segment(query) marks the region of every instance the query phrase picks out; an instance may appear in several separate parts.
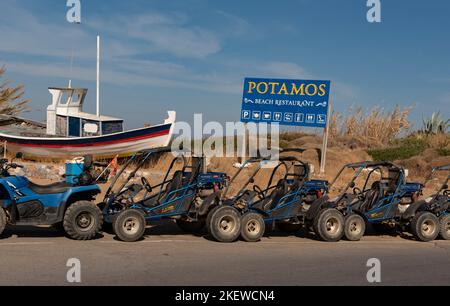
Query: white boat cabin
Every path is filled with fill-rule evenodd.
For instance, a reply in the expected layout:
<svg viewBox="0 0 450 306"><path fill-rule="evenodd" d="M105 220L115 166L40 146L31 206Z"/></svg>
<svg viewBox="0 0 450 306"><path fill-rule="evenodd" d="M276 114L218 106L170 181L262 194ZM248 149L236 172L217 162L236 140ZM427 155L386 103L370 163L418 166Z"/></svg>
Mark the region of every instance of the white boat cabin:
<svg viewBox="0 0 450 306"><path fill-rule="evenodd" d="M47 134L64 137L82 137L106 135L121 132L123 132L123 119L106 116L98 116L94 114L86 113L82 111L83 104L88 90L83 88L49 88L52 98L52 104L47 107Z"/></svg>

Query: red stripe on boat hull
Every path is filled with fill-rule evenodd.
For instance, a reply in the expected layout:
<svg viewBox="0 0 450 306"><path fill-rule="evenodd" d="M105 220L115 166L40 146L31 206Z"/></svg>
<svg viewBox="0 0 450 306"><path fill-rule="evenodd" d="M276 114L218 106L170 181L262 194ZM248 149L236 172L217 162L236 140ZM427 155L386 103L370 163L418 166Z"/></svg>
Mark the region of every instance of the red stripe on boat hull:
<svg viewBox="0 0 450 306"><path fill-rule="evenodd" d="M51 148L67 148L72 147L76 148L83 147L92 147L101 146L119 143L123 143L138 140L157 137L167 135L169 134L170 130L164 130L166 131L155 132L151 134L121 139L110 141L106 141L90 144L77 144L69 145L71 144L63 145L59 145L37 144L25 144L17 142L9 141L8 140L8 144L11 144L19 146L28 147L35 147L40 148L38 147Z"/></svg>

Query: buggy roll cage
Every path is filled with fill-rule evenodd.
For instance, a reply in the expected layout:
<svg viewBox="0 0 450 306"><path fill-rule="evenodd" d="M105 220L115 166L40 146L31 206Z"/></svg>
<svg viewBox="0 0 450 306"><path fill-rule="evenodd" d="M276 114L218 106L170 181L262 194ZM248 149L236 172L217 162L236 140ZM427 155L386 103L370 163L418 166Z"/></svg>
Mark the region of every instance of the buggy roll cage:
<svg viewBox="0 0 450 306"><path fill-rule="evenodd" d="M443 191L444 191L448 189L448 185L450 178L450 164L446 165L445 165L434 167L433 167L431 172L429 176L426 179L423 184L425 186L428 182L432 180L433 176L436 172L443 171L449 171L449 173L447 176L447 177L441 186L438 191L434 196L434 198L438 197L442 190Z"/></svg>
<svg viewBox="0 0 450 306"><path fill-rule="evenodd" d="M391 169L399 173L398 177L396 179L396 188L393 194L397 193L401 184L399 184L405 177L404 168L396 165L390 162L385 162L363 161L365 162L351 163L347 164L342 167L333 180L330 184L330 188L334 185L343 172L347 169L351 169L356 171L352 178L340 194L337 201L338 202L344 197L350 187L351 189L354 184L355 180L359 177L364 169L370 169L366 179L364 185L362 192L365 192L370 177L372 173L376 171L380 171L381 176L383 177L383 168Z"/></svg>
<svg viewBox="0 0 450 306"><path fill-rule="evenodd" d="M106 200L111 194L112 190L116 184L118 180L122 175L127 168L133 163L137 162L135 168L128 176L118 190L119 192L125 188L129 181L135 177L138 171L150 158L156 154L167 153L172 151L171 147L164 147L142 151L136 153L126 162L115 176L106 193L105 198ZM182 171L184 173L186 169L190 168L192 169L196 168L195 173L193 170L189 182L190 184L200 173L202 166L203 161L197 164L197 167L191 166L187 164L186 154L191 152L187 150L178 151L179 155L173 159L169 166L162 183L150 187L155 188L161 187L158 194L158 202L161 197L163 192L164 186L172 181L168 179L171 171L176 162L181 159L183 164Z"/></svg>
<svg viewBox="0 0 450 306"><path fill-rule="evenodd" d="M247 191L247 187L252 181L258 172L262 169L264 165L268 164L271 162L278 162L277 166L274 167L271 174L265 189L263 191L264 195L267 195L268 192L278 186L272 186L275 175L280 167L284 167L284 175L282 179L288 179L288 177L292 177L300 179L308 178L310 175L310 170L308 164L302 161L295 157L291 156L281 156L277 160L273 160L269 158L264 158L260 157L254 158L249 159L244 162L239 169L230 180L230 182L224 192L222 198L226 199L229 191L233 183L240 174L246 167L248 165L258 163L258 165L255 169L249 176L247 180L239 191L234 198L237 199L244 195ZM290 172L291 168L296 166L294 164L303 168L303 175L298 174L294 172ZM287 149L280 152L280 153L293 152L297 152L301 153L305 151L304 149ZM293 163L291 167L289 167L289 163Z"/></svg>

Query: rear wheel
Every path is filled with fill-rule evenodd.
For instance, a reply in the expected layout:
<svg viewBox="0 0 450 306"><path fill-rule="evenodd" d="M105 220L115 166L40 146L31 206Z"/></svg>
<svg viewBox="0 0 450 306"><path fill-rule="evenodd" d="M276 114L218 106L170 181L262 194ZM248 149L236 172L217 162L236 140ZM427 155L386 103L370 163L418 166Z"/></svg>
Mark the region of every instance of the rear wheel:
<svg viewBox="0 0 450 306"><path fill-rule="evenodd" d="M261 239L265 232L265 223L263 219L259 213L248 212L242 216L241 223L241 236L245 241L250 242L256 242Z"/></svg>
<svg viewBox="0 0 450 306"><path fill-rule="evenodd" d="M214 214L216 210L217 211L221 206L217 206L213 208L208 212L206 219L205 225L206 229L207 232L210 233L210 229L209 227L211 222L211 218L213 214Z"/></svg>
<svg viewBox="0 0 450 306"><path fill-rule="evenodd" d="M179 219L177 220L176 221L176 225L177 224L179 228L185 232L190 233L197 233L201 231L204 227L205 226L205 222L204 220L192 221L188 221Z"/></svg>
<svg viewBox="0 0 450 306"><path fill-rule="evenodd" d="M414 236L420 240L426 242L436 239L439 233L439 221L437 217L433 214L429 212L423 212L418 212L415 216L411 222L411 229Z"/></svg>
<svg viewBox="0 0 450 306"><path fill-rule="evenodd" d="M364 220L360 215L354 214L349 214L345 219L344 230L344 234L347 240L352 241L359 241L363 236L365 232L366 225Z"/></svg>
<svg viewBox="0 0 450 306"><path fill-rule="evenodd" d="M277 225L278 229L283 232L288 233L295 233L301 230L302 226L301 224L298 224L286 222L278 222Z"/></svg>
<svg viewBox="0 0 450 306"><path fill-rule="evenodd" d="M440 234L441 238L446 240L450 240L450 215L445 215L440 218Z"/></svg>
<svg viewBox="0 0 450 306"><path fill-rule="evenodd" d="M145 218L143 213L137 210L133 209L126 209L118 214L114 221L113 226L114 231L117 237L121 240L125 242L133 242L138 240L142 238L144 234L145 230L146 224Z"/></svg>
<svg viewBox="0 0 450 306"><path fill-rule="evenodd" d="M335 209L330 208L328 209L322 209L316 217L314 223L314 230L315 232L321 240L329 242L337 242L343 237L344 233L344 217L339 211Z"/></svg>
<svg viewBox="0 0 450 306"><path fill-rule="evenodd" d="M6 213L4 209L0 207L0 235L2 234L6 227L7 222L7 218Z"/></svg>
<svg viewBox="0 0 450 306"><path fill-rule="evenodd" d="M241 215L235 208L228 206L219 206L214 212L213 210L210 218L209 229L211 234L213 238L220 242L233 242L237 240L240 234L241 228Z"/></svg>
<svg viewBox="0 0 450 306"><path fill-rule="evenodd" d="M89 240L95 238L100 232L102 227L103 221L103 217L101 212L98 207L94 204L88 201L80 201L72 204L66 211L64 216L63 225L65 231L70 238L77 240Z"/></svg>

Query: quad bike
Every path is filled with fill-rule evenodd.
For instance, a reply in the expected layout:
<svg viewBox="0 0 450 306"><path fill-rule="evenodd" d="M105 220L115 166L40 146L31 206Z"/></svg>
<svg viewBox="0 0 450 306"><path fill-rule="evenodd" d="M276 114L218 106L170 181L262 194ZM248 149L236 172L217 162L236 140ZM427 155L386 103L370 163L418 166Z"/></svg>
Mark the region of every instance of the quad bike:
<svg viewBox="0 0 450 306"><path fill-rule="evenodd" d="M405 170L401 167L389 162L363 162L345 165L338 174L332 184L336 182L339 176L347 169L354 170L354 176L337 198L331 199L327 197L315 203L311 211L329 211L333 213L333 218L324 218L319 215L315 220L314 227L316 234L325 241L339 241L344 235L347 240L354 241L360 240L365 233L367 223L377 230L389 228L399 228L404 231L410 230L416 238L422 241L434 240L439 233L439 220L435 212L423 202L417 200L422 193L423 183L407 183ZM333 222L338 219L343 219L345 223ZM356 186L356 181L361 181L362 185Z"/></svg>
<svg viewBox="0 0 450 306"><path fill-rule="evenodd" d="M280 157L278 161L274 161L258 158L247 160L232 178L230 184L221 196L220 205L213 209L208 217L208 227L210 235L220 242L232 242L240 237L244 240L250 242L257 242L265 233L266 224L277 225L280 230L286 232L295 232L303 228L305 214L311 204L325 193L328 187L328 182L320 180L310 180L310 169L309 165L292 156ZM265 167L272 167L271 173L264 188L255 184L255 177ZM229 192L234 183L240 186L239 191L235 193ZM245 176L244 184L240 177ZM302 150L294 150L300 152Z"/></svg>
<svg viewBox="0 0 450 306"><path fill-rule="evenodd" d="M0 163L0 235L7 225L30 225L34 226L43 225L52 225L58 227L62 227L70 238L78 240L84 240L93 239L100 231L102 224L102 213L94 203L95 196L101 192L99 187L94 184L73 185L63 182L47 185L39 185L32 182L23 176L14 176L9 173L8 169L22 168L21 165L2 159Z"/></svg>
<svg viewBox="0 0 450 306"><path fill-rule="evenodd" d="M168 168L162 180L156 184L152 185L147 177L142 176L139 181L136 177L137 172L154 157L171 151L170 147L140 152L134 155L130 159L116 175L106 194L102 205L105 222L111 224L115 233L120 240L127 242L136 241L143 237L147 222L165 219L174 219L179 227L186 232L196 232L201 230L205 224L206 217L216 198L218 193L226 186L228 178L225 173L203 172L204 158L200 157L193 157L189 159L186 152L173 159ZM133 168L127 177L123 179L128 168ZM176 164L181 164L181 170L176 170Z"/></svg>

